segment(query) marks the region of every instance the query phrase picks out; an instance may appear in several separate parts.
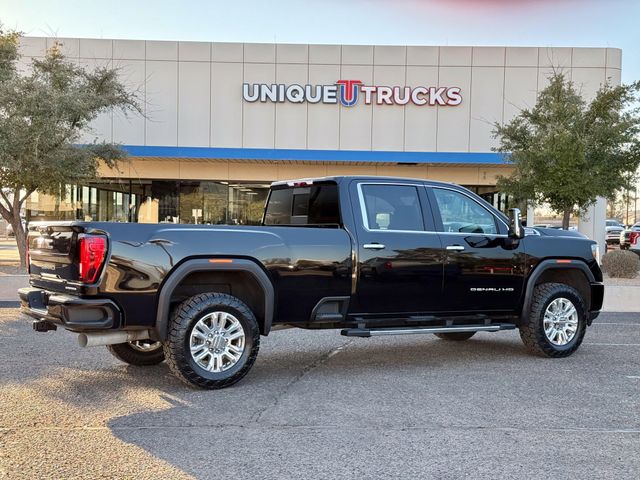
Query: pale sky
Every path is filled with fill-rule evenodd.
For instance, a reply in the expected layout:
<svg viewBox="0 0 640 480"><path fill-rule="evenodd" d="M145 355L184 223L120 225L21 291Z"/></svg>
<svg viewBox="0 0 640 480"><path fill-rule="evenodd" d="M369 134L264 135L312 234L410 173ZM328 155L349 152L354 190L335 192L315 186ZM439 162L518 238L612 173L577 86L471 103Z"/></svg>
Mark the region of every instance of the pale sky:
<svg viewBox="0 0 640 480"><path fill-rule="evenodd" d="M0 0L0 20L6 28L19 30L28 35L41 36L249 42L424 45L574 46L617 47L623 50L622 80L627 83L640 78L640 0L305 0L96 0Z"/></svg>

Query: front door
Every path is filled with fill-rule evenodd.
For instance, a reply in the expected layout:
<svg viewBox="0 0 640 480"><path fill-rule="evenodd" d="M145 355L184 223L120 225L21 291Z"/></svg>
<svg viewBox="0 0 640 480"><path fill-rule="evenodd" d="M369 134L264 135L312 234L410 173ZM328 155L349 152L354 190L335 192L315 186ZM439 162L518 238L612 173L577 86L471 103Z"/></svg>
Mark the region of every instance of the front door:
<svg viewBox="0 0 640 480"><path fill-rule="evenodd" d="M433 207L436 224L442 243L445 255L444 268L444 301L446 309L450 312L475 313L485 311L510 311L517 308L522 293L524 278L525 256L521 241L510 239L507 235L507 227L503 220L485 206L480 198L457 189L433 186L427 189Z"/></svg>
<svg viewBox="0 0 640 480"><path fill-rule="evenodd" d="M355 313L372 314L415 314L438 311L441 307L442 277L442 252L439 236L434 230L434 223L423 183L363 183L353 182L351 186L351 196L357 232L358 252L358 277L356 301L350 310Z"/></svg>

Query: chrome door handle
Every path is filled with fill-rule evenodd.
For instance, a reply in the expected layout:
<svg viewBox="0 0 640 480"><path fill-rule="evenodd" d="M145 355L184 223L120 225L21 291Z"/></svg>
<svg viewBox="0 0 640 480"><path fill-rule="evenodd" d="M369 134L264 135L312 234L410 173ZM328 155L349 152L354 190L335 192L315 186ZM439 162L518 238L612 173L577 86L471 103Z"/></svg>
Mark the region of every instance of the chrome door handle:
<svg viewBox="0 0 640 480"><path fill-rule="evenodd" d="M370 244L364 244L363 247L365 249L372 249L377 250L384 249L386 245L377 243L372 243Z"/></svg>
<svg viewBox="0 0 640 480"><path fill-rule="evenodd" d="M446 250L451 251L461 251L465 250L465 247L460 245L448 245L450 246L446 246Z"/></svg>

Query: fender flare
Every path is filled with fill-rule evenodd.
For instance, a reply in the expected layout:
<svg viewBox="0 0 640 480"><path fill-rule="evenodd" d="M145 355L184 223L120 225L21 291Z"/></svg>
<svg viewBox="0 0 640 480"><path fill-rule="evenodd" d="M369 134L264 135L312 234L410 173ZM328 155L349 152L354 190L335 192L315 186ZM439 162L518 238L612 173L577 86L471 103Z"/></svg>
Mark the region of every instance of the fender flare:
<svg viewBox="0 0 640 480"><path fill-rule="evenodd" d="M250 260L233 258L231 263L212 263L207 259L192 259L184 262L170 272L158 293L158 304L155 324L153 328L156 337L161 341L166 340L169 319L171 294L184 278L193 272L212 271L241 271L249 273L256 280L263 291L264 297L264 317L263 334L267 336L273 323L275 293L272 283L263 269L256 263Z"/></svg>
<svg viewBox="0 0 640 480"><path fill-rule="evenodd" d="M539 277L545 272L549 270L579 270L585 275L586 279L590 284L596 282L594 275L583 261L577 260L571 260L571 263L558 263L558 259L547 259L540 262L534 269L526 281L524 298L520 316L520 321L522 321L529 312L532 300L534 288Z"/></svg>

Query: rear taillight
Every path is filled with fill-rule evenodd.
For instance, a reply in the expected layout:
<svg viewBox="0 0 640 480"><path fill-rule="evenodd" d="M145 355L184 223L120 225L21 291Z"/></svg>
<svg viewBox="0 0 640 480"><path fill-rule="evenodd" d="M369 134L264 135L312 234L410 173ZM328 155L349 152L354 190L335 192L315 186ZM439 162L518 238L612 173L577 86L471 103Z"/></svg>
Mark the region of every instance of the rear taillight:
<svg viewBox="0 0 640 480"><path fill-rule="evenodd" d="M80 281L86 283L94 283L102 266L106 256L106 238L102 236L84 235L79 238L79 273Z"/></svg>
<svg viewBox="0 0 640 480"><path fill-rule="evenodd" d="M629 239L629 243L632 245L636 245L640 236L640 232L636 231L632 232L630 232Z"/></svg>

